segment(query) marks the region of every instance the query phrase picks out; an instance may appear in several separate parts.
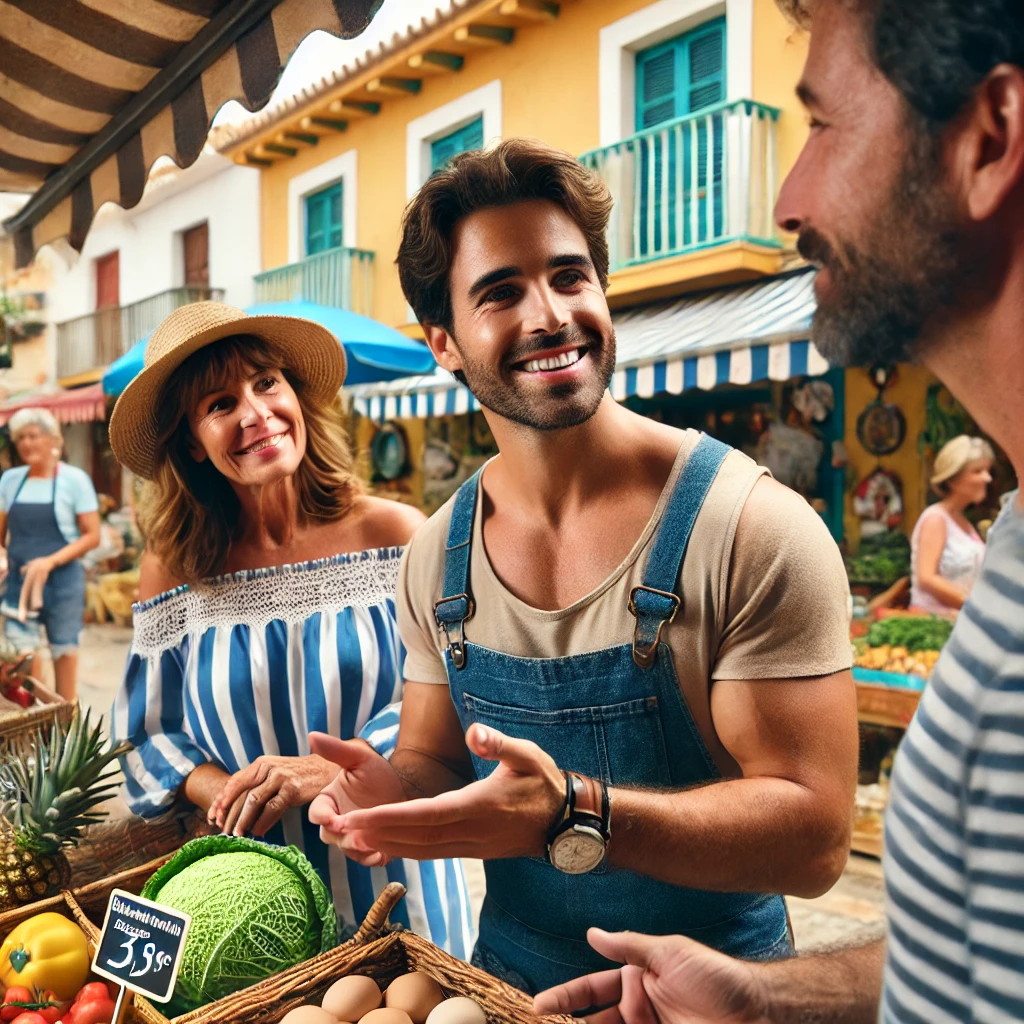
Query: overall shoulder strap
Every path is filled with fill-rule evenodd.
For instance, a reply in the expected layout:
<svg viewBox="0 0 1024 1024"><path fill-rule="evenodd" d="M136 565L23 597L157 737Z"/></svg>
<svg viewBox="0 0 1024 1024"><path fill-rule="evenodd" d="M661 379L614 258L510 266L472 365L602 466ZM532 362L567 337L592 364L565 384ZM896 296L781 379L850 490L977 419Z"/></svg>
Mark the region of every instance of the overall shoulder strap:
<svg viewBox="0 0 1024 1024"><path fill-rule="evenodd" d="M474 604L470 592L470 552L481 468L462 484L456 495L446 543L442 597L434 606L434 616L439 629L444 635L455 666L461 669L465 663L463 636L464 622L473 616ZM454 639L451 634L456 631Z"/></svg>
<svg viewBox="0 0 1024 1024"><path fill-rule="evenodd" d="M704 433L688 458L666 507L647 562L642 585L632 589L629 600L629 609L636 619L633 646L633 659L640 667L649 668L656 662L658 645L664 626L673 620L682 604L675 590L691 533L698 514L724 460L732 448Z"/></svg>

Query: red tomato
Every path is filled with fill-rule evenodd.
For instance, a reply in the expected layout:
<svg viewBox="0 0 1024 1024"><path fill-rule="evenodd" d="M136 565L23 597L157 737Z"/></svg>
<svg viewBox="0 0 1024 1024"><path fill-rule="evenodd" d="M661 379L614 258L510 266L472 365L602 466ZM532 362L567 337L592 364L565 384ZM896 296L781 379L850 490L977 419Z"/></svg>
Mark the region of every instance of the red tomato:
<svg viewBox="0 0 1024 1024"><path fill-rule="evenodd" d="M48 1024L46 1018L39 1013L34 1011L25 1011L14 1018L12 1024Z"/></svg>
<svg viewBox="0 0 1024 1024"><path fill-rule="evenodd" d="M103 999L109 1000L111 998L106 983L99 981L95 981L87 984L79 991L75 998L75 1003L78 1004L91 1002Z"/></svg>
<svg viewBox="0 0 1024 1024"><path fill-rule="evenodd" d="M32 1002L32 994L28 988L20 986L12 986L6 989L3 1001L4 1003L27 1002Z"/></svg>
<svg viewBox="0 0 1024 1024"><path fill-rule="evenodd" d="M108 997L78 1003L73 1009L73 1024L110 1024L113 1018L115 1003ZM46 1024L46 1021L36 1022L25 1021L21 1024ZM68 1021L67 1014L63 1020Z"/></svg>

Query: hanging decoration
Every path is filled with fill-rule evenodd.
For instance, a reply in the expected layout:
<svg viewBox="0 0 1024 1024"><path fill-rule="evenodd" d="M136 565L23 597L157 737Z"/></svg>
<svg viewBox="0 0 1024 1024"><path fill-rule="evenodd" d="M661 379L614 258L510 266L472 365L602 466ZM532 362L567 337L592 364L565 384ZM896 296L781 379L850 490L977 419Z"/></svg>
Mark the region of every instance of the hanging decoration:
<svg viewBox="0 0 1024 1024"><path fill-rule="evenodd" d="M870 375L878 390L875 399L867 405L858 418L856 428L857 437L866 451L877 456L887 455L897 450L905 439L907 427L904 415L898 406L884 401L882 396L894 377L894 368L879 365L871 368Z"/></svg>

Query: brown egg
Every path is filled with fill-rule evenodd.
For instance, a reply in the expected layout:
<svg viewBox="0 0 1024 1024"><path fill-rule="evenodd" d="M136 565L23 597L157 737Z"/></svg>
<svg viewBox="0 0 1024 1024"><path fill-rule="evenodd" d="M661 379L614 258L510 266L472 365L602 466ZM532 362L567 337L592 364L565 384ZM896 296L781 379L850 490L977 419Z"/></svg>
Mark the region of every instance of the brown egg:
<svg viewBox="0 0 1024 1024"><path fill-rule="evenodd" d="M285 1015L279 1024L338 1024L337 1018L332 1014L321 1008L314 1005L305 1005L293 1009Z"/></svg>
<svg viewBox="0 0 1024 1024"><path fill-rule="evenodd" d="M486 1024L486 1016L482 1008L473 1000L467 997L455 997L443 1001L432 1010L427 1019L426 1024Z"/></svg>
<svg viewBox="0 0 1024 1024"><path fill-rule="evenodd" d="M407 1013L399 1009L383 1007L371 1011L360 1019L359 1024L412 1024L411 1019Z"/></svg>
<svg viewBox="0 0 1024 1024"><path fill-rule="evenodd" d="M321 1003L322 1008L340 1021L358 1022L364 1015L381 1006L382 998L380 988L372 978L358 975L350 975L337 980L326 992Z"/></svg>
<svg viewBox="0 0 1024 1024"><path fill-rule="evenodd" d="M425 1024L426 1019L435 1006L443 1001L444 996L437 982L424 972L414 972L396 978L387 989L385 995L385 1007L401 1010L408 1014L414 1024Z"/></svg>

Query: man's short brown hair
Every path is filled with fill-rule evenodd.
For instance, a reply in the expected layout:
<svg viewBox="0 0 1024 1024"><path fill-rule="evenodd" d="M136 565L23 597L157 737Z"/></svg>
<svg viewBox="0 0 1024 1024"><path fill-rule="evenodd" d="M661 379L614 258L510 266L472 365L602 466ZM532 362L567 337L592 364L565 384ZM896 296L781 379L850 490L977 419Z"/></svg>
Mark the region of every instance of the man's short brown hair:
<svg viewBox="0 0 1024 1024"><path fill-rule="evenodd" d="M402 288L419 321L452 332L453 319L449 277L452 255L452 236L457 223L475 211L533 200L547 200L559 206L583 232L602 290L607 287L609 257L606 230L613 199L604 183L569 154L534 139L510 138L489 150L464 152L455 157L449 166L429 179L405 209L397 261Z"/></svg>

